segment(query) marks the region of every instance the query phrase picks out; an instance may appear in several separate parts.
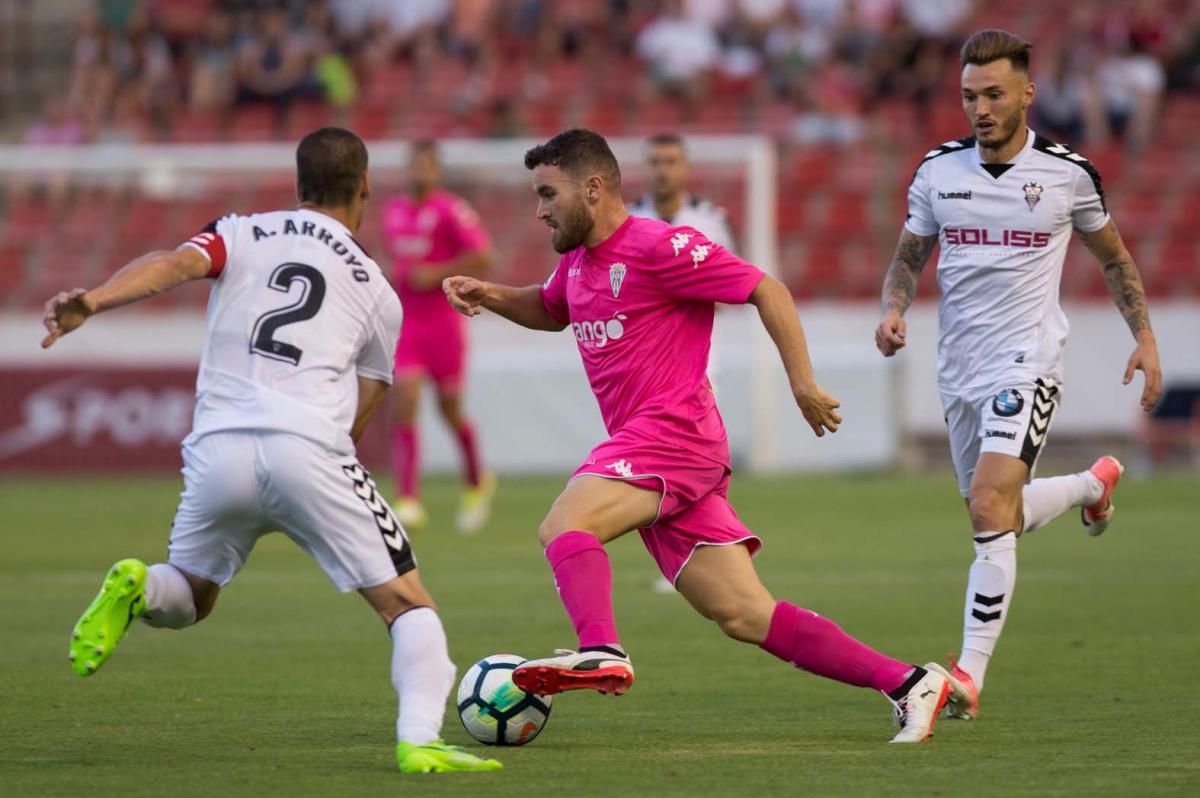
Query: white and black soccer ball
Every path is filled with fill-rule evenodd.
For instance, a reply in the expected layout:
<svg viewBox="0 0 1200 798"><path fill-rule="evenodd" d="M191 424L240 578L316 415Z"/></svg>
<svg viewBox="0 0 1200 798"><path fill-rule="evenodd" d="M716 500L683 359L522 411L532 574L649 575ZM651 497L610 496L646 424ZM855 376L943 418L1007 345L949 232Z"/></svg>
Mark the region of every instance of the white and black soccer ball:
<svg viewBox="0 0 1200 798"><path fill-rule="evenodd" d="M476 740L487 745L516 746L527 744L538 736L548 719L551 711L552 697L535 695L522 690L514 684L511 677L514 670L526 658L510 654L497 654L485 658L474 664L461 679L457 695L457 706L460 718L467 732Z"/></svg>

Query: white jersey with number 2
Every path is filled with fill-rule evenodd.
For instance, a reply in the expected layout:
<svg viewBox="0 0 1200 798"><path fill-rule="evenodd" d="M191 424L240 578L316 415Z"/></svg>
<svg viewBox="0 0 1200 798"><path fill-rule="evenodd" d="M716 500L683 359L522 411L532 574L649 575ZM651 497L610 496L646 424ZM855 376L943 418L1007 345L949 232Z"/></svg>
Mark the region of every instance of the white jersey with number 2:
<svg viewBox="0 0 1200 798"><path fill-rule="evenodd" d="M211 263L214 282L207 312L207 335L197 381L197 401L192 432L185 444L213 432L235 430L284 432L310 439L339 454L354 452L350 434L357 407L358 376L390 383L402 314L400 302L378 265L364 252L341 222L317 211L302 209L220 218L184 244L203 252Z"/></svg>

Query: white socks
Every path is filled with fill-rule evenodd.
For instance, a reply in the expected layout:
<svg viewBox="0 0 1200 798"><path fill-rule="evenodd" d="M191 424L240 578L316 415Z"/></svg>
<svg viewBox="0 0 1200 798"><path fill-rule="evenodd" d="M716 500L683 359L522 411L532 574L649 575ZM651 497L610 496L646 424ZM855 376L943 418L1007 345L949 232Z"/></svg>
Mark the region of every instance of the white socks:
<svg viewBox="0 0 1200 798"><path fill-rule="evenodd" d="M145 589L146 608L141 620L152 627L163 628L182 629L194 623L196 619L196 612L193 595L190 584L181 572L173 566L161 562L148 567Z"/></svg>
<svg viewBox="0 0 1200 798"><path fill-rule="evenodd" d="M1024 527L1023 532L1027 533L1040 528L1072 507L1088 505L1100 500L1104 487L1100 480L1088 471L1074 474L1033 480L1024 487L1022 494L1024 513Z"/></svg>
<svg viewBox="0 0 1200 798"><path fill-rule="evenodd" d="M971 675L978 688L982 689L987 665L1007 617L1016 578L1016 536L1012 530L1004 532L977 532L975 538L976 558L970 568L965 602L963 643L959 665Z"/></svg>
<svg viewBox="0 0 1200 798"><path fill-rule="evenodd" d="M456 668L449 658L446 638L439 616L432 608L417 607L402 614L391 624L390 632L393 642L393 654L391 668L392 681L399 697L399 712L397 722L397 740L420 744L428 743L440 738L447 697L454 683Z"/></svg>

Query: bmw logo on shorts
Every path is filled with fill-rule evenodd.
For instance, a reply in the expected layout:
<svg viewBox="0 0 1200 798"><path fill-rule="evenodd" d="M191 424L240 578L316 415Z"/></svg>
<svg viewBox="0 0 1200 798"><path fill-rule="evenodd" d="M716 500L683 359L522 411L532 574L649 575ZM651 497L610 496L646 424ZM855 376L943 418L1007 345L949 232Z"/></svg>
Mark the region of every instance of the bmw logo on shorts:
<svg viewBox="0 0 1200 798"><path fill-rule="evenodd" d="M1005 389L995 396L993 400L993 411L997 416L1006 417L1014 416L1020 413L1023 408L1024 402L1022 395L1017 389Z"/></svg>

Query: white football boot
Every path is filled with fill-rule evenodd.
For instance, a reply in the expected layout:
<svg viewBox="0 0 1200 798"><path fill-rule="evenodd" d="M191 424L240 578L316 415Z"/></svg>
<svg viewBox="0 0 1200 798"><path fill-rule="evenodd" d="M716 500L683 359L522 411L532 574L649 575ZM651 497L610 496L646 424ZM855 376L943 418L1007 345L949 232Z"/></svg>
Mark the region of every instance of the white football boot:
<svg viewBox="0 0 1200 798"><path fill-rule="evenodd" d="M932 736L934 725L938 716L946 702L951 691L951 685L945 676L933 669L935 666L931 663L921 669L922 675L909 689L905 695L897 700L889 699L892 703L894 720L900 731L889 741L893 743L920 743Z"/></svg>
<svg viewBox="0 0 1200 798"><path fill-rule="evenodd" d="M567 649L556 649L556 656L525 661L514 670L512 680L521 690L538 695L552 695L571 690L592 689L604 694L621 695L631 687L634 681L634 671L628 657L620 655L613 650L591 650L578 652Z"/></svg>

